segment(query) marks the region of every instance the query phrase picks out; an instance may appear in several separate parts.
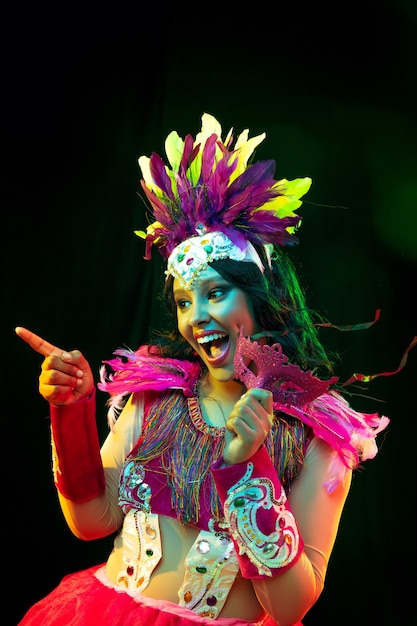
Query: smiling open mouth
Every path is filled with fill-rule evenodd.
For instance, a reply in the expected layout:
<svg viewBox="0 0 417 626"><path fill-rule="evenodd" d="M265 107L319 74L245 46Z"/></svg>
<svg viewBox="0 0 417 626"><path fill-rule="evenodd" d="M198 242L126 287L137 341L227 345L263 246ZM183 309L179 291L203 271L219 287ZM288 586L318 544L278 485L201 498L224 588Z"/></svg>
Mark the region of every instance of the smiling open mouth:
<svg viewBox="0 0 417 626"><path fill-rule="evenodd" d="M197 339L198 344L202 347L209 358L216 359L224 354L227 349L229 342L229 336L224 333L214 333Z"/></svg>

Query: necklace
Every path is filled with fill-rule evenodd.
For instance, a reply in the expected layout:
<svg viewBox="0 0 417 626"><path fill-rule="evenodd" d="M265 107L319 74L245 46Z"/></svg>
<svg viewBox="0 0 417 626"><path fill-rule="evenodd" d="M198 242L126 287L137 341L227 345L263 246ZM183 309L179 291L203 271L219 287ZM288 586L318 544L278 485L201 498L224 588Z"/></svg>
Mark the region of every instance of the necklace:
<svg viewBox="0 0 417 626"><path fill-rule="evenodd" d="M186 523L196 524L201 519L206 519L207 514L217 520L222 517L222 509L210 470L211 466L222 454L224 447L225 427L210 426L201 414L199 399L197 393L187 398L180 392L168 390L160 394L147 405L145 425L142 435L129 456L136 463L143 466L150 476L156 475L158 491L163 480L170 488L172 506L178 517ZM305 449L311 435L309 429L298 419L283 415L274 421L271 437L266 438L266 446L285 489L303 468ZM166 479L158 477L162 473Z"/></svg>
<svg viewBox="0 0 417 626"><path fill-rule="evenodd" d="M222 427L225 427L226 423L226 419L221 402L217 399L209 395L205 396L199 394L199 399L200 407L202 415L205 420L209 425L219 427L219 422ZM216 407L214 411L210 408L214 406ZM210 407L206 405L210 405Z"/></svg>
<svg viewBox="0 0 417 626"><path fill-rule="evenodd" d="M235 403L242 392L239 388L239 394L236 398L236 389L221 389L220 392L214 387L212 383L207 377L203 377L197 383L194 389L195 394L198 398L202 415L206 423L211 426L225 428L226 423Z"/></svg>

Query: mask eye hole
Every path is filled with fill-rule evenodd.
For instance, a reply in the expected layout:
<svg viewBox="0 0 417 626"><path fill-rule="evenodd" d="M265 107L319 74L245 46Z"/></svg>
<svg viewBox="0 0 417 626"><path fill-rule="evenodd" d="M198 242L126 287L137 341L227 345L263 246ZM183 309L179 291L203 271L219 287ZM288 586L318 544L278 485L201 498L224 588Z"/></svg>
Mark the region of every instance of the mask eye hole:
<svg viewBox="0 0 417 626"><path fill-rule="evenodd" d="M296 393L298 394L304 391L304 389L293 381L283 379L282 377L274 380L270 379L266 381L268 385L271 390L277 389L287 392Z"/></svg>

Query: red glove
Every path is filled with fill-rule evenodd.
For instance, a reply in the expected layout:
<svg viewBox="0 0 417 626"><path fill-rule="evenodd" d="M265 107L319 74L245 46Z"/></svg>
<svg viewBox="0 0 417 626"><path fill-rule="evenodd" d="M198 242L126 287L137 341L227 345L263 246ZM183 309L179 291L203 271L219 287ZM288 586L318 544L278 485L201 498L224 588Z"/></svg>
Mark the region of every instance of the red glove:
<svg viewBox="0 0 417 626"><path fill-rule="evenodd" d="M90 397L68 405L60 406L50 405L51 428L53 455L53 467L55 484L60 493L66 498L75 502L85 502L103 493L105 489L105 482L104 471L100 454L100 445L96 422L96 415L95 388Z"/></svg>

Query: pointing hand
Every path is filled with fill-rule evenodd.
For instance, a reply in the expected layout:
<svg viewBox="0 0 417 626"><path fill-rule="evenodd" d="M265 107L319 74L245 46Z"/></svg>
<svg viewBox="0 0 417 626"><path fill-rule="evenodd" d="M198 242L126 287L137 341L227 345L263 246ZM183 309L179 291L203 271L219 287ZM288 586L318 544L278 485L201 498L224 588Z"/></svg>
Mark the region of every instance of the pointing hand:
<svg viewBox="0 0 417 626"><path fill-rule="evenodd" d="M16 334L34 350L45 357L41 367L41 373L39 377L39 390L44 399L55 405L66 405L77 401L90 395L94 388L94 379L88 362L79 350L69 352L57 347L22 326L15 329Z"/></svg>

